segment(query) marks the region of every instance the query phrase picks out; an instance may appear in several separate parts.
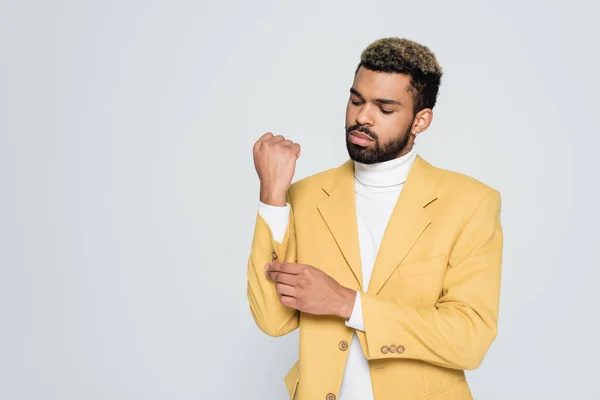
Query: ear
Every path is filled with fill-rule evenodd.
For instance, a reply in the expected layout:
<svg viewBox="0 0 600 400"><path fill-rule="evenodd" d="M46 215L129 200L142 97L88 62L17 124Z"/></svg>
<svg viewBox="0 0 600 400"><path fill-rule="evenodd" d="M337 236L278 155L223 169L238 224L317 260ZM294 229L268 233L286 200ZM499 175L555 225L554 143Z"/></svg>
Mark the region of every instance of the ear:
<svg viewBox="0 0 600 400"><path fill-rule="evenodd" d="M433 117L433 112L431 108L427 108L422 110L417 114L413 120L412 129L411 127L411 132L415 137L419 134L423 132L428 128L432 121Z"/></svg>

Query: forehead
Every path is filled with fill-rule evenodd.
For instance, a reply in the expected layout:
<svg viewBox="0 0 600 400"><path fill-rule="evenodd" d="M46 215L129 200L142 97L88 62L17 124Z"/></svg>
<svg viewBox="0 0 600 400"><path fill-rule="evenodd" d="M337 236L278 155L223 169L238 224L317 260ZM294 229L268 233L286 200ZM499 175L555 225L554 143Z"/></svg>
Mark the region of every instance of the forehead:
<svg viewBox="0 0 600 400"><path fill-rule="evenodd" d="M397 100L405 104L408 102L412 105L412 100L408 90L410 87L410 77L404 74L380 72L372 71L361 66L354 79L353 88L361 93L367 99L384 98L386 99Z"/></svg>

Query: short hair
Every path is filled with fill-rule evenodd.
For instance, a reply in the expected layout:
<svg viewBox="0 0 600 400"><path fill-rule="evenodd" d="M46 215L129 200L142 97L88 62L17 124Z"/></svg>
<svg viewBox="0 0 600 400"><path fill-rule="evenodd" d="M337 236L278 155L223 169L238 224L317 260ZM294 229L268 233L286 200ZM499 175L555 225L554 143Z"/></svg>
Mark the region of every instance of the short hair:
<svg viewBox="0 0 600 400"><path fill-rule="evenodd" d="M407 74L410 78L410 86L409 91L412 95L414 116L423 109L435 106L443 72L434 54L425 46L404 38L390 37L377 40L369 45L361 54L360 62L355 71L355 76L361 66L373 71L391 73Z"/></svg>

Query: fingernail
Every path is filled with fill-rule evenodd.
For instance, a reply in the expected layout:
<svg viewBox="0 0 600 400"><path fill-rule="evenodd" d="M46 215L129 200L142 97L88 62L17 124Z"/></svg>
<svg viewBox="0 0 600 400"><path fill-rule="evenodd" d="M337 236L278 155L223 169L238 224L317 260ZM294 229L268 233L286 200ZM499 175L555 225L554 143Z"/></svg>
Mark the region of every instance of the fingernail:
<svg viewBox="0 0 600 400"><path fill-rule="evenodd" d="M269 264L266 264L264 268L266 269L264 270L269 270L270 267Z"/></svg>

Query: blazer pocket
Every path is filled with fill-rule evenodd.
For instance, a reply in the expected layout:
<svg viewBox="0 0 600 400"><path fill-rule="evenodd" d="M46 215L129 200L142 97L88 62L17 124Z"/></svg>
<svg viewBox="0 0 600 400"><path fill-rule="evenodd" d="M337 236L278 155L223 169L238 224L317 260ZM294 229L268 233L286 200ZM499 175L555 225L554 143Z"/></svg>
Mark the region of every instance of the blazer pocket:
<svg viewBox="0 0 600 400"><path fill-rule="evenodd" d="M444 270L447 266L446 254L440 255L421 260L404 263L399 264L396 273L398 278L403 278L421 275L431 272Z"/></svg>
<svg viewBox="0 0 600 400"><path fill-rule="evenodd" d="M464 378L459 381L452 384L447 387L440 390L432 394L425 396L420 400L454 400L458 399L463 400L472 400L473 398L468 385Z"/></svg>

